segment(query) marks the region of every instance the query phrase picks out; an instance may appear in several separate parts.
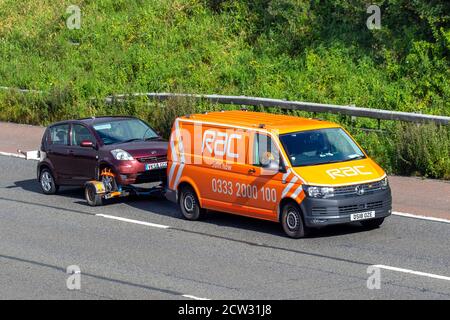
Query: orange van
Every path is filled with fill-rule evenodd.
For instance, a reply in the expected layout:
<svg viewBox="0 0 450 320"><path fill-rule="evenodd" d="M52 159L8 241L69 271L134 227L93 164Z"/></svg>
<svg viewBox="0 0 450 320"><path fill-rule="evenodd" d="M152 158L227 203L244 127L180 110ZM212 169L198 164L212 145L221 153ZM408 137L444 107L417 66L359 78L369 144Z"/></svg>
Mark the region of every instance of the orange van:
<svg viewBox="0 0 450 320"><path fill-rule="evenodd" d="M190 115L177 118L172 128L168 152L168 167L167 198L179 204L183 216L189 220L197 220L207 210L227 212L281 223L286 235L297 238L305 236L311 228L358 221L367 228L377 228L391 212L391 192L385 172L368 156L346 130L335 123L289 116L245 111L225 111Z"/></svg>

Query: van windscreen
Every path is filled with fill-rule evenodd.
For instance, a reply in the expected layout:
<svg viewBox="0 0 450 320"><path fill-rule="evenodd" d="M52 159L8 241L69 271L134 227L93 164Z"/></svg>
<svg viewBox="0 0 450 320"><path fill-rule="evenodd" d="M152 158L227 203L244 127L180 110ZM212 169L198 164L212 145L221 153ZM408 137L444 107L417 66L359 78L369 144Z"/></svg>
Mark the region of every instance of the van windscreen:
<svg viewBox="0 0 450 320"><path fill-rule="evenodd" d="M364 153L344 130L340 128L329 128L323 129L298 132L280 135L280 139L285 150L293 167L316 165L354 160L366 158Z"/></svg>

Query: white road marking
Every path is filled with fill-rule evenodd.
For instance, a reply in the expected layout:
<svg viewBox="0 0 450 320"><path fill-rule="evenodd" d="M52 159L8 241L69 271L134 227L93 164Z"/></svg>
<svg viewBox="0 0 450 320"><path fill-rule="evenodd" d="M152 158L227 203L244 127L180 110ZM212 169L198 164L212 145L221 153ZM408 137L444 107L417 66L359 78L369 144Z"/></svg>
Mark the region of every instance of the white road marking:
<svg viewBox="0 0 450 320"><path fill-rule="evenodd" d="M25 158L25 156L21 154L14 153L0 152L0 155L5 156L19 158Z"/></svg>
<svg viewBox="0 0 450 320"><path fill-rule="evenodd" d="M393 211L392 214L393 215L394 215L411 218L419 219L437 222L450 223L450 220L441 218L430 217L419 215L407 213Z"/></svg>
<svg viewBox="0 0 450 320"><path fill-rule="evenodd" d="M209 300L211 299L197 297L192 295L182 295L183 297L195 300Z"/></svg>
<svg viewBox="0 0 450 320"><path fill-rule="evenodd" d="M427 277L436 279L450 281L450 277L434 274L422 272L406 269L394 267L383 265L373 265L373 267L388 270L399 272L416 275L419 276Z"/></svg>
<svg viewBox="0 0 450 320"><path fill-rule="evenodd" d="M152 227L164 229L166 229L170 228L169 226L151 223L142 221L129 219L115 216L100 214L96 214L96 216L114 220L116 220L124 222L136 224Z"/></svg>

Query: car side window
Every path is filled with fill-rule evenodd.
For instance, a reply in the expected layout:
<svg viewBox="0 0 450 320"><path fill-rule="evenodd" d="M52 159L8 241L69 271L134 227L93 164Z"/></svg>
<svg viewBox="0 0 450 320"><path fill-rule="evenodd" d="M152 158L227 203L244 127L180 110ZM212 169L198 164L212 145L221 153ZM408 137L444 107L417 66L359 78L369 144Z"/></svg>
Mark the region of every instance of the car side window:
<svg viewBox="0 0 450 320"><path fill-rule="evenodd" d="M59 125L51 127L50 130L50 139L49 143L52 145L59 145L64 146L69 144L69 124L62 124L64 125Z"/></svg>
<svg viewBox="0 0 450 320"><path fill-rule="evenodd" d="M72 134L71 145L74 146L81 146L81 142L86 141L88 141L95 142L93 137L89 130L84 126L78 124L74 124L72 127Z"/></svg>
<svg viewBox="0 0 450 320"><path fill-rule="evenodd" d="M270 136L263 134L259 133L255 133L254 140L253 151L253 155L251 163L252 165L261 167L271 161L274 161L279 163L280 159L280 155L279 151L277 147Z"/></svg>

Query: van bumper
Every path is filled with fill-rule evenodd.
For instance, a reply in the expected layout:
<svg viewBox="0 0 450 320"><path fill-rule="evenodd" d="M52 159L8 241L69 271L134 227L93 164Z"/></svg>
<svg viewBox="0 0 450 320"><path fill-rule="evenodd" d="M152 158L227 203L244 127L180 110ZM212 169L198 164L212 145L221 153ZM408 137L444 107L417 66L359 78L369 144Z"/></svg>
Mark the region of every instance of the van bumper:
<svg viewBox="0 0 450 320"><path fill-rule="evenodd" d="M326 199L322 199L306 197L300 205L304 215L306 227L319 227L331 225L350 223L351 222L351 214L371 211L375 211L375 218L383 218L391 215L392 209L392 198L389 186L386 190L381 191L368 195L347 197Z"/></svg>

